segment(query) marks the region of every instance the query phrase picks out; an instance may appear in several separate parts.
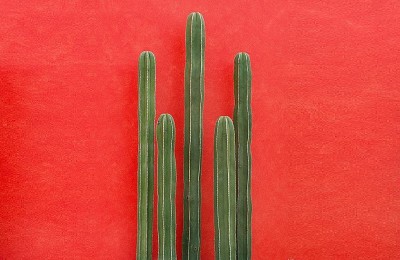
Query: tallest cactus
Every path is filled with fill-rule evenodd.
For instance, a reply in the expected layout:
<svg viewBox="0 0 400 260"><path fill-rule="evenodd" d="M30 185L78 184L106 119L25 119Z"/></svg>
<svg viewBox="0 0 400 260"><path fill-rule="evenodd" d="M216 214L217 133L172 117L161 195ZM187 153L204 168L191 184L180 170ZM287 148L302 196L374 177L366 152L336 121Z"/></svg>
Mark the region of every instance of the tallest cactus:
<svg viewBox="0 0 400 260"><path fill-rule="evenodd" d="M202 132L203 110L204 88L205 30L204 20L201 14L196 12L189 15L186 28L186 54L185 77L185 110L184 155L184 215L183 238L183 259L200 259L200 211L201 201L200 182L202 154Z"/></svg>

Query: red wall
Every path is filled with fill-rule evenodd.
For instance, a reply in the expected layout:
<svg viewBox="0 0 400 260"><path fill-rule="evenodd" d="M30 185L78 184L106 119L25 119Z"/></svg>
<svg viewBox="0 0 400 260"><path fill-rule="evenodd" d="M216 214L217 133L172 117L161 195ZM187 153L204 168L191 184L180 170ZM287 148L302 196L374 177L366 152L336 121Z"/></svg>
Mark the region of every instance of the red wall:
<svg viewBox="0 0 400 260"><path fill-rule="evenodd" d="M153 50L157 60L157 114L168 112L175 117L177 130L178 198L178 251L181 256L183 169L183 104L184 40L186 16L193 11L202 11L206 22L206 78L204 128L204 152L202 184L202 259L213 259L213 128L219 115L233 115L233 58L238 51L247 51L251 55L253 71L253 259L400 259L400 44L400 5L397 0L277 1L137 1L41 1L1 1L0 30L0 258L14 259L85 258L133 259L136 246L137 104L137 59L141 50Z"/></svg>

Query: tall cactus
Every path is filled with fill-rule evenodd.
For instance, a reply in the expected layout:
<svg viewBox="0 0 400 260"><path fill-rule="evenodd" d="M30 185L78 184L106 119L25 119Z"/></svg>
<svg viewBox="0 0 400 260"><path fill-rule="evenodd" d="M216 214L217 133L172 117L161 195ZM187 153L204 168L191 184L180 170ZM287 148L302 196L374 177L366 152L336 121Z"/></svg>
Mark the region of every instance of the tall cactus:
<svg viewBox="0 0 400 260"><path fill-rule="evenodd" d="M237 160L236 164L237 174L237 255L239 260L251 259L251 215L252 211L251 196L251 153L250 149L251 139L252 117L251 112L251 83L252 77L250 63L250 56L246 53L238 53L235 58L234 75L234 90L235 98L234 119L236 139L236 150Z"/></svg>
<svg viewBox="0 0 400 260"><path fill-rule="evenodd" d="M193 13L188 16L186 31L186 56L185 79L185 126L184 149L184 215L183 238L183 259L199 259L200 255L200 211L201 201L200 182L202 154L202 132L203 110L204 87L205 30L204 19L200 13Z"/></svg>
<svg viewBox="0 0 400 260"><path fill-rule="evenodd" d="M234 126L232 121L228 116L223 116L218 119L215 129L214 150L214 201L215 241L216 259L221 260L236 260L236 178L235 139Z"/></svg>
<svg viewBox="0 0 400 260"><path fill-rule="evenodd" d="M138 99L139 137L138 188L138 221L137 254L137 259L152 259L152 234L153 212L154 173L154 131L155 109L155 58L153 53L146 51L141 53L139 60L139 81L138 86L139 90Z"/></svg>
<svg viewBox="0 0 400 260"><path fill-rule="evenodd" d="M176 170L175 147L175 125L172 116L168 114L162 114L158 121L157 127L158 163L158 186L158 244L159 242L158 257L159 260L170 260L177 259L176 250L176 206L175 202L176 192Z"/></svg>

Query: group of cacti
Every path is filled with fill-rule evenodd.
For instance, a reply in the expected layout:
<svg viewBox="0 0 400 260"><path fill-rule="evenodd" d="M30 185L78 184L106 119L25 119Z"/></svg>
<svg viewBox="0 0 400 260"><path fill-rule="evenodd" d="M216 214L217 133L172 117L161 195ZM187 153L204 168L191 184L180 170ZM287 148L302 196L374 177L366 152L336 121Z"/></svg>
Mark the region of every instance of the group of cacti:
<svg viewBox="0 0 400 260"><path fill-rule="evenodd" d="M215 129L214 156L214 196L215 228L215 259L251 259L251 198L250 194L251 162L250 146L251 138L251 73L249 56L245 53L240 53L235 56L234 77L235 109L233 122L228 116L223 116L218 119ZM184 160L184 213L182 259L200 259L200 220L201 192L200 185L202 154L202 132L204 88L205 30L204 19L200 13L193 13L188 16L186 31L185 101ZM147 51L141 54L139 60L139 83L138 108L139 128L138 183L138 218L137 259L152 259L152 233L153 211L154 173L155 70L155 56ZM157 163L157 187L158 205L157 209L159 250L157 259L176 259L176 207L175 203L176 191L175 129L174 120L170 114L162 114L158 120L156 132L158 152Z"/></svg>

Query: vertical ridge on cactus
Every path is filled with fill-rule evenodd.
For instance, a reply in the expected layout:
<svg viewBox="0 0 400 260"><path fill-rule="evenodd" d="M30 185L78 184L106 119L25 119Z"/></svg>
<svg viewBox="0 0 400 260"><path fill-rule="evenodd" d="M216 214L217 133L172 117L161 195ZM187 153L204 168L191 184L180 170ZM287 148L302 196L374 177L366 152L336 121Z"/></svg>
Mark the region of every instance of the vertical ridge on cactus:
<svg viewBox="0 0 400 260"><path fill-rule="evenodd" d="M158 191L158 241L159 245L158 252L158 260L170 260L177 259L176 250L176 205L175 201L176 193L176 170L175 147L175 125L172 116L168 114L162 114L159 118L157 125L157 134L158 156L157 162L158 166L157 175L158 183L157 187Z"/></svg>
<svg viewBox="0 0 400 260"><path fill-rule="evenodd" d="M137 259L152 259L152 245L153 203L154 181L154 131L155 109L155 58L152 52L146 51L141 53L139 58L138 107L139 135L138 168L138 221L137 254Z"/></svg>
<svg viewBox="0 0 400 260"><path fill-rule="evenodd" d="M251 195L251 153L250 149L251 141L252 117L251 110L251 82L252 78L250 62L250 56L246 53L238 53L235 58L234 75L234 91L235 97L234 120L236 139L236 153L237 159L236 163L237 175L237 255L238 259L251 259L251 216L252 212Z"/></svg>
<svg viewBox="0 0 400 260"><path fill-rule="evenodd" d="M202 130L203 110L204 88L205 28L204 20L201 14L196 12L190 14L187 20L186 33L186 54L185 77L185 110L184 155L184 211L183 242L182 253L183 259L199 259L200 255L200 214L201 198L200 185L202 152Z"/></svg>
<svg viewBox="0 0 400 260"><path fill-rule="evenodd" d="M236 260L236 180L235 139L234 126L232 121L228 116L223 116L218 119L215 129L214 140L214 203L215 241L216 259L223 260L227 259Z"/></svg>

